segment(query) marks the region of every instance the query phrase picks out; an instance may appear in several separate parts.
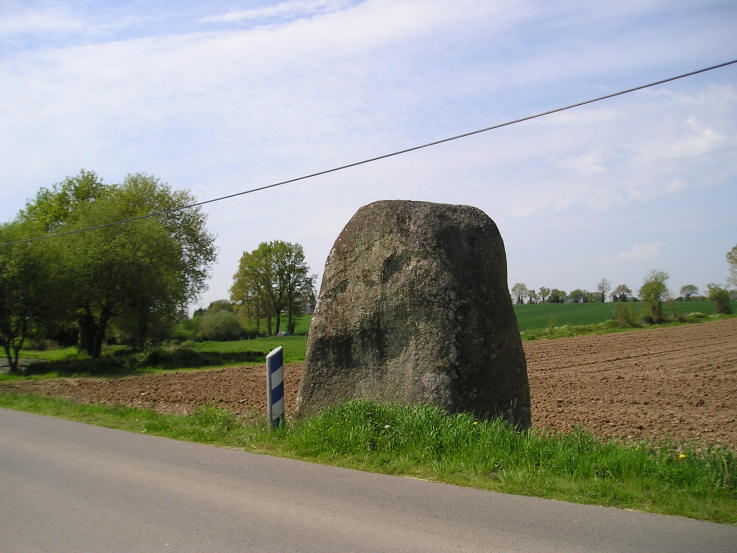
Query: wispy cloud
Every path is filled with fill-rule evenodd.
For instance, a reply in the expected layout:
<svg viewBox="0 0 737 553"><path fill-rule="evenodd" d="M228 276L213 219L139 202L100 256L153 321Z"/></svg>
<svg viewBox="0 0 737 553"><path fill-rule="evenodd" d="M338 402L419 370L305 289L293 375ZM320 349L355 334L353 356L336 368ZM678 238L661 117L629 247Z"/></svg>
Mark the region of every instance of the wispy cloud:
<svg viewBox="0 0 737 553"><path fill-rule="evenodd" d="M223 14L207 16L199 19L200 23L234 23L280 19L290 20L324 14L344 8L353 3L346 0L291 0L264 7L245 10L230 11Z"/></svg>
<svg viewBox="0 0 737 553"><path fill-rule="evenodd" d="M59 9L53 9L44 11L26 10L14 13L6 14L0 18L0 37L9 37L28 34L55 33L71 34L85 29L85 24L82 20Z"/></svg>
<svg viewBox="0 0 737 553"><path fill-rule="evenodd" d="M0 34L50 30L109 28L122 21L113 35L88 46L72 39L30 52L6 48L0 61L0 160L0 221L10 218L36 190L84 168L96 170L110 183L133 171L147 171L204 199L323 169L548 109L717 61L730 27L722 5L639 3L585 9L573 1L552 8L543 2L388 1L294 0L242 11L215 3L206 11L104 14L59 9L0 22ZM317 272L339 229L361 204L380 199L405 198L477 205L503 224L518 258L536 259L547 251L556 252L545 264L558 287L579 276L569 270L576 258L586 257L600 264L637 266L664 252L671 239L648 228L646 236L623 236L598 222L615 212L626 228L640 228L630 213L646 207L659 216L662 203L687 197L688 221L702 221L709 192L737 179L737 89L733 68L660 89L643 92L285 188L209 207L222 256L213 281L213 296L225 295L240 252L276 238L302 242ZM570 254L556 242L574 243L570 222L578 217L590 222L574 239L584 253ZM163 30L147 21L187 21L190 27ZM276 230L254 220L288 220ZM670 40L686 27L692 40ZM595 258L599 250L621 253ZM530 271L542 271L539 263L529 263Z"/></svg>
<svg viewBox="0 0 737 553"><path fill-rule="evenodd" d="M647 262L657 259L663 249L665 244L660 241L647 243L638 243L634 244L627 250L601 256L592 256L577 260L574 264L579 267L598 267L604 270L613 266L619 267Z"/></svg>

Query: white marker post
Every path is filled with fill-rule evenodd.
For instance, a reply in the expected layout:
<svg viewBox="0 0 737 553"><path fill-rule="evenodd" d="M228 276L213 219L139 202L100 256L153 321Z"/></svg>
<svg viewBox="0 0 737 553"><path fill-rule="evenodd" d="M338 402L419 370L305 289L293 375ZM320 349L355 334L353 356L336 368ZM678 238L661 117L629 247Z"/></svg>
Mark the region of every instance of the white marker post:
<svg viewBox="0 0 737 553"><path fill-rule="evenodd" d="M269 429L278 428L284 416L284 396L283 373L283 350L281 346L269 352L266 358L266 381L267 403L267 414Z"/></svg>

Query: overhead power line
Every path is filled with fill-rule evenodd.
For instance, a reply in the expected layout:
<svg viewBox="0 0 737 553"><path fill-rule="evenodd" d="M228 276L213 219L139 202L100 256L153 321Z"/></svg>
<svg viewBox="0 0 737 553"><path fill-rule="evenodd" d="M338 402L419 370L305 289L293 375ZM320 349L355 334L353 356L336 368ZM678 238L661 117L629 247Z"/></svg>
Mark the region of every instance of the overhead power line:
<svg viewBox="0 0 737 553"><path fill-rule="evenodd" d="M289 179L190 204L168 210L164 210L94 226L4 243L0 243L0 247L37 241L85 232L133 222L229 199L305 180L416 151L449 142L564 111L601 101L699 74L732 65L737 63L737 59L729 61L612 93L561 107L456 135L350 163Z"/></svg>

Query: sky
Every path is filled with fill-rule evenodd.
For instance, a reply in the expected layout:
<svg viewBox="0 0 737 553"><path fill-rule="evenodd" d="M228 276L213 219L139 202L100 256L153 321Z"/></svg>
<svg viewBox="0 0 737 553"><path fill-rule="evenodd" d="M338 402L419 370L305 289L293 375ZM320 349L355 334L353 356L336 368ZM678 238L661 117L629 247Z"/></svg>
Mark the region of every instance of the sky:
<svg viewBox="0 0 737 553"><path fill-rule="evenodd" d="M147 173L178 189L187 189L200 201L274 183L511 120L728 61L737 59L737 3L732 0L586 2L426 0L315 0L200 2L0 1L0 222L10 221L35 193L85 169L94 171L107 183L121 182L129 173ZM601 278L638 290L650 269L666 270L673 296L686 284L725 283L729 271L724 255L737 241L737 65L415 152L202 207L220 254L205 292L193 308L227 296L241 255L268 240L302 243L311 271L320 276L334 240L357 209L376 200L402 199L473 205L485 211L498 225L506 246L509 284L595 291Z"/></svg>

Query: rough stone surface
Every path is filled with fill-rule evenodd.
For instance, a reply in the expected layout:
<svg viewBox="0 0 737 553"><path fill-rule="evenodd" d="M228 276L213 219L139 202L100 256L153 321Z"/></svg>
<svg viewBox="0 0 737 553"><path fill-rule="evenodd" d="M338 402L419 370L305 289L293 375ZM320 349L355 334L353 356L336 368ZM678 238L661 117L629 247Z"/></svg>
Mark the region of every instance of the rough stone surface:
<svg viewBox="0 0 737 553"><path fill-rule="evenodd" d="M356 397L403 404L433 403L451 412L470 412L481 418L503 417L522 428L530 425L530 401L526 362L507 286L506 261L503 242L494 222L481 210L468 206L402 201L380 201L360 208L337 238L326 263L320 294L310 330L304 372L297 400L296 414L304 417L330 404Z"/></svg>

